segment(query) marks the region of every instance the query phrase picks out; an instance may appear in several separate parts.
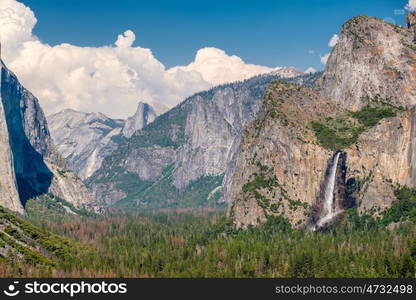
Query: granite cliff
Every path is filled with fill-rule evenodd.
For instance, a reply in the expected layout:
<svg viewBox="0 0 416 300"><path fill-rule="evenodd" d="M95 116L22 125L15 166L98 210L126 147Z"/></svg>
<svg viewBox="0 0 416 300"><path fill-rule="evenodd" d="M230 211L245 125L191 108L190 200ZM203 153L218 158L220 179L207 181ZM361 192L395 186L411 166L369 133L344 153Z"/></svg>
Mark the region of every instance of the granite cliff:
<svg viewBox="0 0 416 300"><path fill-rule="evenodd" d="M411 29L404 28L385 22L381 19L364 16L357 16L346 22L342 27L339 41L335 46L328 60L324 73L316 83L323 96L338 102L345 108L351 110L357 110L365 105L364 97L378 95L383 98L388 99L397 106L411 107L416 104L416 45L413 40L413 33Z"/></svg>
<svg viewBox="0 0 416 300"><path fill-rule="evenodd" d="M99 211L99 206L94 198L79 178L73 173L67 169L65 160L60 156L51 139L45 116L36 98L20 84L16 76L1 61L1 88L0 121L1 164L2 174L0 181L0 205L18 212L23 212L26 201L32 198L49 193L66 201L78 208L83 208L94 211Z"/></svg>

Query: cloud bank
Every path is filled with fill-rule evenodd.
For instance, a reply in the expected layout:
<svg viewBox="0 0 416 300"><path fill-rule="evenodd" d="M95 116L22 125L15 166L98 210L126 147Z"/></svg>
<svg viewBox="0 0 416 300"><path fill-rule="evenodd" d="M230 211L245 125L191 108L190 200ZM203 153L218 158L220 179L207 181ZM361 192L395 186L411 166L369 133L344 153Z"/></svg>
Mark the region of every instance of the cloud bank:
<svg viewBox="0 0 416 300"><path fill-rule="evenodd" d="M409 11L416 11L416 0L409 0L407 5L404 7Z"/></svg>
<svg viewBox="0 0 416 300"><path fill-rule="evenodd" d="M211 48L205 48L198 50L194 61L188 65L175 67L168 70L169 74L174 74L178 72L183 72L190 73L195 72L200 74L204 80L212 84L216 85L248 78L253 76L253 74L259 74L271 72L273 69L259 65L247 64L239 57L234 55L230 56L220 49L209 47Z"/></svg>
<svg viewBox="0 0 416 300"><path fill-rule="evenodd" d="M215 85L245 79L263 73L271 72L276 68L247 64L239 56L229 55L218 48L204 48L197 51L194 61L186 66L178 66L168 69L154 57L150 49L132 46L136 39L134 32L128 30L118 36L114 44L100 47L81 47L65 43L53 46L44 43L31 33L38 20L31 9L15 0L0 0L0 35L2 42L2 58L8 66L19 78L24 85L38 97L44 110L49 114L68 108L84 111L100 111L112 117L126 118L134 111L138 101L156 102L169 106L175 105L186 97Z"/></svg>
<svg viewBox="0 0 416 300"><path fill-rule="evenodd" d="M331 38L328 43L328 47L333 48L337 44L339 40L339 36L336 34L334 34ZM328 59L330 55L330 53L327 53L323 55L320 55L320 60L322 64L326 65Z"/></svg>

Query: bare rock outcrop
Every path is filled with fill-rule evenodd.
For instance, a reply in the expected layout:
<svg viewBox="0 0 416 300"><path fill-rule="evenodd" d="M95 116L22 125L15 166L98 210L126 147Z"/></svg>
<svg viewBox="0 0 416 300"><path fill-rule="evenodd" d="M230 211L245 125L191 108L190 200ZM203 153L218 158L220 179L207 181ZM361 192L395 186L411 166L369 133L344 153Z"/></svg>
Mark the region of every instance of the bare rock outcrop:
<svg viewBox="0 0 416 300"><path fill-rule="evenodd" d="M337 101L345 108L351 110L358 110L365 105L364 97L373 97L377 95L383 98L391 100L394 105L410 108L416 104L416 45L413 40L414 36L412 29L403 28L386 22L380 19L366 16L357 16L346 22L342 28L339 40L328 59L325 70L321 78L317 80L317 85L324 97Z"/></svg>

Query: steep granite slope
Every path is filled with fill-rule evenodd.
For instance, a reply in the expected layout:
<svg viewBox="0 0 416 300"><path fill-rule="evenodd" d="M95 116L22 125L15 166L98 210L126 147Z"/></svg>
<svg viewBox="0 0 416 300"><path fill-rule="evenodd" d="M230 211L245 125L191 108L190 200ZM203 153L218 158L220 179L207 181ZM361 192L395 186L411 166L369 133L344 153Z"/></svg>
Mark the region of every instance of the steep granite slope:
<svg viewBox="0 0 416 300"><path fill-rule="evenodd" d="M203 206L216 203L221 196L221 188L224 175L235 155L234 151L238 146L242 130L245 124L254 118L258 110L263 94L269 83L280 77L276 75L262 75L243 82L224 85L192 96L165 114L121 144L117 150L104 161L102 166L88 181L98 198L104 199L107 204L112 204L121 200L118 204L123 206L144 207L178 207ZM317 75L307 75L288 80L309 83L313 81Z"/></svg>
<svg viewBox="0 0 416 300"><path fill-rule="evenodd" d="M56 145L58 150L67 161L70 169L77 173L80 178L84 179L88 177L99 167L104 156L112 152L123 139L121 131L125 121L111 119L100 113L84 113L69 109L63 111L47 117L51 135Z"/></svg>
<svg viewBox="0 0 416 300"><path fill-rule="evenodd" d="M339 41L333 50L328 60L324 74L317 82L323 96L338 101L347 109L356 110L366 104L361 99L366 96L373 97L377 95L383 98L391 98L392 103L398 106L410 107L416 104L416 93L415 89L416 83L416 45L413 40L413 34L412 30L393 25L380 19L364 16L358 16L346 22L342 28Z"/></svg>
<svg viewBox="0 0 416 300"><path fill-rule="evenodd" d="M310 121L320 119L319 115L334 116L342 111L339 106L332 102L321 99L312 89L278 82L271 85L265 96L262 107L256 119L246 127L241 145L241 152L231 182L231 186L229 190L229 213L234 219L238 227L244 227L266 221L267 217L281 215L287 218L294 224L305 224L311 207L319 194L321 182L327 163L331 156L331 151L322 147L315 142L314 134L310 127Z"/></svg>
<svg viewBox="0 0 416 300"><path fill-rule="evenodd" d="M16 184L16 178L14 170L12 152L10 147L10 143L7 123L6 120L5 111L3 105L0 105L0 161L2 162L0 165L0 171L2 175L0 178L0 191L3 191L0 195L0 203L4 206L14 211L23 212L23 207L20 200Z"/></svg>
<svg viewBox="0 0 416 300"><path fill-rule="evenodd" d="M241 146L241 151L227 196L230 202L229 214L240 228L265 222L268 217L282 216L290 221L293 225L302 226L320 221L322 225L343 210L357 205L362 209L389 206L394 199L391 182L398 183L396 173L397 159L408 149L404 149L396 156L389 157L389 162L383 154L378 157L377 153L389 153L388 147L396 146L391 151L398 151L397 147L403 147L403 143L396 144L403 136L393 138L398 129L387 132L399 123L408 112L375 98L359 111L353 113L344 109L339 103L322 98L317 92L309 88L278 82L270 85L257 118L246 127ZM377 180L372 174L382 171L383 176ZM388 143L384 142L380 132L390 139ZM385 127L386 122L393 122L389 129ZM368 142L369 135L376 138ZM389 198L388 205L382 205ZM332 211L327 217L327 210ZM369 144L362 149L364 143ZM406 136L409 132L401 134ZM404 175L405 180L410 179Z"/></svg>
<svg viewBox="0 0 416 300"><path fill-rule="evenodd" d="M348 167L347 178L353 179L357 188L357 195L359 207L361 212L369 212L377 214L392 204L396 199L394 192L397 187L401 186L416 187L416 174L415 170L416 156L416 137L415 133L416 125L416 118L415 107L402 112L395 117L383 120L376 126L360 136L356 144L346 150L348 161Z"/></svg>
<svg viewBox="0 0 416 300"><path fill-rule="evenodd" d="M79 178L73 173L66 169L65 162L57 152L50 136L46 120L37 100L31 93L21 86L14 74L10 72L2 62L1 67L1 114L0 118L1 130L1 144L3 159L1 163L4 172L1 178L1 194L0 205L22 213L24 205L28 199L47 193L51 193L71 203L77 207L85 207L92 210L98 209L97 203Z"/></svg>
<svg viewBox="0 0 416 300"><path fill-rule="evenodd" d="M353 178L359 189L358 193L359 207L361 211L370 210L379 212L389 206L395 201L394 190L400 185L415 186L414 129L415 116L414 112L416 101L416 46L411 29L403 28L385 22L379 19L365 16L359 16L350 20L343 26L339 42L335 47L328 61L326 70L323 75L317 82L322 94L337 101L346 108L352 110L360 109L371 99L383 99L390 104L406 108L408 110L401 113L395 118L383 120L376 126L360 136L357 143L346 151L348 159L348 170L347 177ZM369 115L364 113L361 118L368 121Z"/></svg>

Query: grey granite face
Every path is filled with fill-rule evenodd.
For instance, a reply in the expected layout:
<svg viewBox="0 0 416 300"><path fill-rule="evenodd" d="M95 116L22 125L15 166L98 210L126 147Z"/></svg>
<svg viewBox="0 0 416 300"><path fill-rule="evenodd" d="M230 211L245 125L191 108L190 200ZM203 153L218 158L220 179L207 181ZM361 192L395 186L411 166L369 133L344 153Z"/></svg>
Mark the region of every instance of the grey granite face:
<svg viewBox="0 0 416 300"><path fill-rule="evenodd" d="M60 155L56 149L51 138L45 116L36 98L20 84L16 76L1 62L0 144L3 150L1 154L2 158L0 166L3 172L0 181L0 204L15 211L22 212L27 200L46 193L51 193L73 204L79 208L84 207L98 212L99 208L96 201L78 177L67 169L65 161Z"/></svg>
<svg viewBox="0 0 416 300"><path fill-rule="evenodd" d="M360 110L366 103L366 97L381 98L405 109L394 117L386 118L361 134L352 145L343 149L342 172L336 179L343 184L352 181L363 183L355 195L359 212L378 211L390 206L395 199L394 186L416 186L415 156L416 48L412 30L392 25L376 18L358 16L346 22L342 29L339 41L331 53L324 73L291 77L299 74L290 68L274 74L261 75L241 82L224 85L193 95L165 114L151 104L139 103L136 113L125 121L111 119L99 113L85 113L67 110L49 117L48 121L57 150L51 137L45 117L36 98L19 83L16 77L2 63L1 68L0 140L0 205L22 213L26 199L47 193L51 193L77 206L99 211L100 207L79 178L85 179L96 197L102 204L111 205L123 200L140 207L152 208L152 200L159 208L184 206L172 194L199 200L198 205L203 205L219 191L223 195L215 201L229 202L229 213L238 227L245 227L266 221L269 215L283 215L295 226L306 225L309 211L315 204L320 195L328 164L335 153L319 145L309 123L317 117L325 117ZM265 92L276 79L309 87L290 85L270 91L270 100ZM268 186L262 186L254 193L249 184L261 175ZM277 111L274 102L282 103L281 111ZM287 119L278 119L281 112Z"/></svg>
<svg viewBox="0 0 416 300"><path fill-rule="evenodd" d="M68 161L68 167L84 180L91 176L101 165L104 158L113 152L125 138L130 138L136 131L141 129L150 123L162 112L167 109L159 106L157 110L147 103L139 102L135 114L126 120L112 119L100 113L87 113L76 111L71 109L67 109L47 117L48 122L52 137L60 153Z"/></svg>

